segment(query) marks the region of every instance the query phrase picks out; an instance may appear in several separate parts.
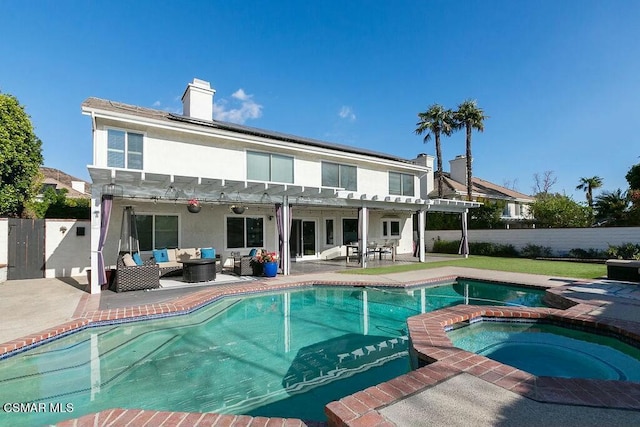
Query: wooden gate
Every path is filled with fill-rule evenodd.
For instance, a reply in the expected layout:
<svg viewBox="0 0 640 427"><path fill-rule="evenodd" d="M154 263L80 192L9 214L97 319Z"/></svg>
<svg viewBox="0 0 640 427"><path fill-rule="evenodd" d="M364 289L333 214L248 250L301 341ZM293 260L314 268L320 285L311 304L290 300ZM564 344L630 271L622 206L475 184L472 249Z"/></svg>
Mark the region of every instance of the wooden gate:
<svg viewBox="0 0 640 427"><path fill-rule="evenodd" d="M8 264L7 279L11 280L44 278L45 268L45 223L44 219L19 219L9 218L8 255Z"/></svg>

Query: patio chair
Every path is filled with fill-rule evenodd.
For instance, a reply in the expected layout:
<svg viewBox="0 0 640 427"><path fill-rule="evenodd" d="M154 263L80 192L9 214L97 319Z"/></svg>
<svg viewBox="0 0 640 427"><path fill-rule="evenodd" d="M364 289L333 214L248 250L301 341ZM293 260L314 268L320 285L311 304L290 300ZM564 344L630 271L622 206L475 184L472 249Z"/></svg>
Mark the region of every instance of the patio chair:
<svg viewBox="0 0 640 427"><path fill-rule="evenodd" d="M234 258L234 274L241 276L246 275L257 275L261 274L260 269L255 264L254 257L257 253L257 249L252 249L249 254Z"/></svg>
<svg viewBox="0 0 640 427"><path fill-rule="evenodd" d="M253 261L252 257L244 256L234 260L234 274L241 276L246 275L254 275L253 268Z"/></svg>
<svg viewBox="0 0 640 427"><path fill-rule="evenodd" d="M126 266L122 256L118 256L116 271L116 276L114 284L116 292L130 291L159 288L160 284L159 282L160 272L159 267L155 262L150 260L146 261L142 265Z"/></svg>

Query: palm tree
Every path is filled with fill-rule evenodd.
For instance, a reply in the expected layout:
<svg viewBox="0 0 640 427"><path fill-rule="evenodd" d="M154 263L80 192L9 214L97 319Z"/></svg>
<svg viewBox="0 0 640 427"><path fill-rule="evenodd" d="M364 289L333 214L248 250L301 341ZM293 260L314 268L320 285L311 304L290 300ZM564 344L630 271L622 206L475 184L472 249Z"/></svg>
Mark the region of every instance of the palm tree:
<svg viewBox="0 0 640 427"><path fill-rule="evenodd" d="M438 104L433 104L424 112L418 113L419 121L416 125L415 134L420 135L425 134L424 139L424 143L428 142L433 134L435 141L438 176L438 197L442 198L443 190L442 160L440 139L441 133L449 137L453 130L454 123L452 110L446 109L442 106Z"/></svg>
<svg viewBox="0 0 640 427"><path fill-rule="evenodd" d="M620 189L613 191L605 191L598 195L595 200L596 218L599 222L603 222L609 225L625 225L626 218L629 208L629 198L627 192Z"/></svg>
<svg viewBox="0 0 640 427"><path fill-rule="evenodd" d="M594 176L589 178L581 177L580 180L580 184L575 188L578 190L584 190L586 193L586 198L588 206L592 208L593 206L593 191L594 189L602 187L603 183L602 177Z"/></svg>
<svg viewBox="0 0 640 427"><path fill-rule="evenodd" d="M467 174L467 197L470 202L472 199L472 157L471 148L472 130L474 129L480 132L484 131L484 125L483 121L489 117L485 116L483 110L478 107L476 100L466 100L458 106L458 110L453 115L455 122L455 130L465 128L466 132L466 152Z"/></svg>

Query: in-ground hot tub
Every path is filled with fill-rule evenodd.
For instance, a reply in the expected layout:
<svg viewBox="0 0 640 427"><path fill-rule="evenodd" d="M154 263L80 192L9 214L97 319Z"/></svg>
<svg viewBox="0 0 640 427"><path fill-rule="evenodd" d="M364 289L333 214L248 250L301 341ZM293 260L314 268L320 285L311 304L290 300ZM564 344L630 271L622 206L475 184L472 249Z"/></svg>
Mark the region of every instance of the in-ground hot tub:
<svg viewBox="0 0 640 427"><path fill-rule="evenodd" d="M640 349L610 336L606 336L589 331L574 329L568 325L562 326L539 321L501 320L480 318L471 323L459 323L447 333L454 346L492 359L538 376L570 378L581 378L640 382Z"/></svg>
<svg viewBox="0 0 640 427"><path fill-rule="evenodd" d="M445 378L465 372L510 391L539 402L640 410L640 379L627 372L628 366L623 369L600 356L594 356L581 349L586 355L582 360L584 370L594 369L603 371L617 379L572 378L557 376L562 374L536 374L512 365L494 360L486 356L465 350L455 346L447 332L464 324L478 321L502 319L512 321L539 321L561 326L567 329L575 329L593 332L599 341L603 335L619 340L613 347L618 351L621 344L629 344L633 356L635 350L640 349L640 327L637 323L607 319L597 319L584 313L593 307L575 307L567 311L548 308L523 308L459 305L409 318L407 322L409 329L410 345L409 349L411 366L415 369L434 365L426 374ZM541 349L532 347L523 351L522 347L513 353L518 356L526 352L531 353ZM566 357L570 363L578 363L578 359L574 354ZM559 366L552 361L543 365ZM542 353L549 352L547 347ZM486 349L487 344L480 344Z"/></svg>

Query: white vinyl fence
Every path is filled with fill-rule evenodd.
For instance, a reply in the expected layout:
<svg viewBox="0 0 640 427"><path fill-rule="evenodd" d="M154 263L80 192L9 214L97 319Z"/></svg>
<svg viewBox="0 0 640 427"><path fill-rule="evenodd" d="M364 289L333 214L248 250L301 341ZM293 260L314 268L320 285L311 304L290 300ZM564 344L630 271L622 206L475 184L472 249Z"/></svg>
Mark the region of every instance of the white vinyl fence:
<svg viewBox="0 0 640 427"><path fill-rule="evenodd" d="M603 227L599 228L572 228L560 229L556 228L538 229L503 229L481 230L469 230L469 242L483 242L503 244L510 244L519 250L528 244L532 244L551 248L555 255L561 256L566 254L572 249L580 248L586 250L591 249L606 250L611 245L620 245L624 243L640 244L640 227ZM426 248L427 252L432 251L434 242L438 239L448 241L461 239L461 230L428 230L425 232Z"/></svg>

